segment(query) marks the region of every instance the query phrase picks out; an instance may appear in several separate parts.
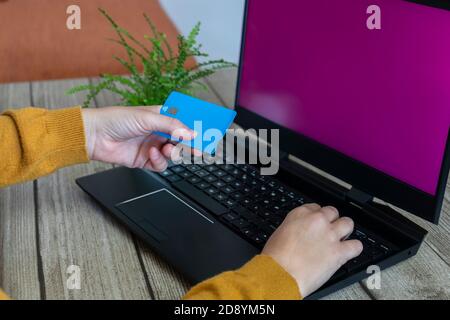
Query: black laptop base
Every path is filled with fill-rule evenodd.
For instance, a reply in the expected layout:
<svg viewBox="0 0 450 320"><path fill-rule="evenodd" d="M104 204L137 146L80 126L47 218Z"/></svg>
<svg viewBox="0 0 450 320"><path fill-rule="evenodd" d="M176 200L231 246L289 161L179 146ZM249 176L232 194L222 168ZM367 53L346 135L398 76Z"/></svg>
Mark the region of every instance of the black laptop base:
<svg viewBox="0 0 450 320"><path fill-rule="evenodd" d="M269 194L273 190L277 190L276 199L292 195L290 206L300 205L304 202L314 201L322 205L335 205L341 214L353 218L358 231L354 232L350 237L361 239L365 248L364 254L342 267L328 283L308 298L314 300L369 276L366 271L368 266L374 264L384 269L410 257L416 253L427 232L395 211L363 198L358 199L358 193L351 193L346 189L299 165L287 160L282 162L279 174L274 178L260 176L256 167L244 165L183 165L173 166L161 175L138 169L118 168L77 179L78 185L142 239L194 284L221 272L239 267L258 253L271 233L269 229L278 225L260 222L281 222L284 214L288 212L289 206L280 209L278 201L267 203L267 208L257 208L257 204L264 205L264 199L270 199ZM249 204L244 201L246 194L251 194L253 200L258 193L265 196ZM246 233L250 228L248 224L259 227L250 235ZM226 192L228 186L233 186L233 192ZM279 215L271 217L278 207ZM242 180L240 175L247 175L248 180ZM243 188L254 185L252 191ZM256 216L254 222L249 218ZM278 192L280 187L285 193Z"/></svg>

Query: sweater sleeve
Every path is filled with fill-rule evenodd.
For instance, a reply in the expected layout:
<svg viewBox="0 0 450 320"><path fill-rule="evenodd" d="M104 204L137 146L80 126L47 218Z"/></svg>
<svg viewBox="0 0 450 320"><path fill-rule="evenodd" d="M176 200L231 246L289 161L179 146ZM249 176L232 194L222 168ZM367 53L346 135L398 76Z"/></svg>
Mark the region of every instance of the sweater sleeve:
<svg viewBox="0 0 450 320"><path fill-rule="evenodd" d="M38 177L49 174L62 167L88 161L82 116L80 107L74 107L60 110L49 110L37 108L27 108L15 110L8 110L0 115L0 187L38 178Z"/></svg>
<svg viewBox="0 0 450 320"><path fill-rule="evenodd" d="M191 289L184 297L184 299L201 300L211 299L222 300L236 300L240 299L255 300L271 300L286 299L295 300L302 299L299 288L294 278L287 272L275 261L271 257L264 255L258 255L238 270L234 271L225 272L198 284Z"/></svg>
<svg viewBox="0 0 450 320"><path fill-rule="evenodd" d="M9 300L9 298L0 288L0 300Z"/></svg>

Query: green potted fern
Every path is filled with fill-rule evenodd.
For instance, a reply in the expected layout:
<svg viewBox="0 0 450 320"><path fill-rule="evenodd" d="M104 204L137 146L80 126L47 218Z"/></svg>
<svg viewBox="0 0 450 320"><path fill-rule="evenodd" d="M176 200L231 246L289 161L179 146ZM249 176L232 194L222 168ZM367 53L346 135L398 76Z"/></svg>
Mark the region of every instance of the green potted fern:
<svg viewBox="0 0 450 320"><path fill-rule="evenodd" d="M89 91L82 107L88 107L93 99L104 89L120 95L123 105L130 106L161 105L172 91L176 91L192 95L197 87L207 90L206 86L198 80L208 76L220 69L236 66L224 60L211 60L199 63L193 68L186 68L186 61L192 57L208 57L208 54L201 51L201 44L197 44L197 37L200 31L200 23L196 24L187 37L179 34L178 39L177 50L171 47L168 42L165 34L158 31L147 14L143 15L149 26L152 36L145 36L145 41L140 41L116 23L103 8L98 10L110 22L119 39L111 39L125 49L128 60L115 56L113 57L129 72L129 76L106 74L101 75L101 80L96 84L81 85L72 88L66 93L71 94L83 91ZM143 68L141 72L138 67L139 62Z"/></svg>

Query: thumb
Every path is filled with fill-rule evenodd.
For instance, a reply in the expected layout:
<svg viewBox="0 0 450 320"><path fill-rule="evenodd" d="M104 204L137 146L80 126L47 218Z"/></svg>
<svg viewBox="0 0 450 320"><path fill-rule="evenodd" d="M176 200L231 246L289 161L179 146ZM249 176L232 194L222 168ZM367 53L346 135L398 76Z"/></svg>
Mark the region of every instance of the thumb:
<svg viewBox="0 0 450 320"><path fill-rule="evenodd" d="M180 121L177 119L149 111L145 112L142 118L142 125L145 131L159 131L168 134L177 139L189 140L194 139L195 135L194 131L190 129Z"/></svg>

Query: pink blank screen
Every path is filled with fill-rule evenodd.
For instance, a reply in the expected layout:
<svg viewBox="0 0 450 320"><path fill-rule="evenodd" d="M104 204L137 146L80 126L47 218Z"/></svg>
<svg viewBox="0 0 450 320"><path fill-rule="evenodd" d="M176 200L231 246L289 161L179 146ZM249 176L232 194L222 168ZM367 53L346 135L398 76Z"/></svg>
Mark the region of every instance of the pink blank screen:
<svg viewBox="0 0 450 320"><path fill-rule="evenodd" d="M310 1L250 0L238 104L279 124L289 128L362 162L427 193L435 195L450 123L450 11L429 7L400 0L376 0L381 10L381 30L369 30L366 25L368 6L375 2L364 0L320 0Z"/></svg>

